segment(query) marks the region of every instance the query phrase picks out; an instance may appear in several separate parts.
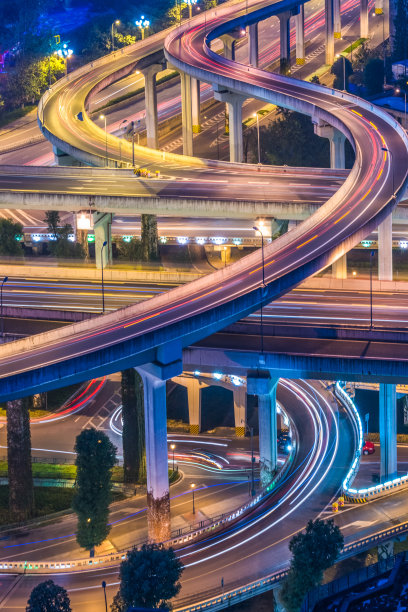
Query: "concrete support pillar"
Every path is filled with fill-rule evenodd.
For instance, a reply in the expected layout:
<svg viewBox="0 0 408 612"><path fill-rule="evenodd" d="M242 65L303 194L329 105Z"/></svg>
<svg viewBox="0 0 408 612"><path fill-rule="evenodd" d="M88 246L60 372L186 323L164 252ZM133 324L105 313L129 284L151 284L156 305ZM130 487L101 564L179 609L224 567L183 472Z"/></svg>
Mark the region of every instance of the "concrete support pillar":
<svg viewBox="0 0 408 612"><path fill-rule="evenodd" d="M385 41L389 36L390 30L390 4L389 0L375 0L375 15L384 15L384 37Z"/></svg>
<svg viewBox="0 0 408 612"><path fill-rule="evenodd" d="M201 432L201 386L198 379L189 378L185 378L183 382L187 387L188 403L189 420L190 434L197 435Z"/></svg>
<svg viewBox="0 0 408 612"><path fill-rule="evenodd" d="M54 145L53 146L54 161L57 166L83 166L84 164L63 151Z"/></svg>
<svg viewBox="0 0 408 612"><path fill-rule="evenodd" d="M112 264L112 251L111 228L113 215L109 213L97 213L99 212L93 214L93 221L95 240L95 253L96 267L100 269ZM108 244L104 247L103 247L105 240Z"/></svg>
<svg viewBox="0 0 408 612"><path fill-rule="evenodd" d="M397 477L397 426L396 403L396 385L380 383L379 394L379 421L381 462L380 475L382 483Z"/></svg>
<svg viewBox="0 0 408 612"><path fill-rule="evenodd" d="M305 51L304 28L304 4L299 6L299 13L295 16L296 34L296 65L303 65L305 62Z"/></svg>
<svg viewBox="0 0 408 612"><path fill-rule="evenodd" d="M392 216L391 214L378 226L378 266L379 280L393 280L393 271L392 248Z"/></svg>
<svg viewBox="0 0 408 612"><path fill-rule="evenodd" d="M328 138L330 142L330 167L334 169L345 169L345 138L344 134L332 126L325 124L314 124L314 130L317 135L324 138Z"/></svg>
<svg viewBox="0 0 408 612"><path fill-rule="evenodd" d="M347 279L347 254L345 254L332 264L332 274L333 278L340 279Z"/></svg>
<svg viewBox="0 0 408 612"><path fill-rule="evenodd" d="M369 30L368 9L368 0L360 0L360 38L368 38L369 34Z"/></svg>
<svg viewBox="0 0 408 612"><path fill-rule="evenodd" d="M389 215L378 227L378 280L392 280L392 215Z"/></svg>
<svg viewBox="0 0 408 612"><path fill-rule="evenodd" d="M146 453L147 489L147 507L148 535L149 539L155 542L161 542L170 538L171 532L168 469L167 424L166 401L166 380L181 373L182 369L181 359L170 363L154 362L136 368L143 379ZM168 347L162 347L156 351L161 351L163 358L172 354Z"/></svg>
<svg viewBox="0 0 408 612"><path fill-rule="evenodd" d="M228 107L229 125L230 158L230 162L236 162L241 163L243 159L242 117L242 105L245 99L245 97L229 91L220 91L214 90L214 96L218 101L226 102Z"/></svg>
<svg viewBox="0 0 408 612"><path fill-rule="evenodd" d="M234 412L235 428L235 433L237 437L241 437L245 436L246 414L246 390L244 386L240 385L233 389Z"/></svg>
<svg viewBox="0 0 408 612"><path fill-rule="evenodd" d="M194 78L191 78L191 87L192 109L192 129L193 133L197 133L201 132L200 111L200 81Z"/></svg>
<svg viewBox="0 0 408 612"><path fill-rule="evenodd" d="M272 379L268 370L249 370L247 377L247 393L258 396L259 439L260 465L262 486L266 487L271 481L277 466L277 428L276 405L276 391L278 379Z"/></svg>
<svg viewBox="0 0 408 612"><path fill-rule="evenodd" d="M221 41L222 40L224 47L224 53L223 53L225 58L230 60L235 61L235 49L236 37L232 36L228 34L225 34L220 37Z"/></svg>
<svg viewBox="0 0 408 612"><path fill-rule="evenodd" d="M182 116L183 151L183 155L192 156L193 154L193 138L192 115L191 76L182 72L180 73L181 81Z"/></svg>
<svg viewBox="0 0 408 612"><path fill-rule="evenodd" d="M325 61L327 65L332 65L334 61L334 5L333 7L334 0L325 0Z"/></svg>
<svg viewBox="0 0 408 612"><path fill-rule="evenodd" d="M248 29L249 41L248 40L249 48L249 64L254 67L258 67L258 52L259 48L258 41L258 23L250 25Z"/></svg>
<svg viewBox="0 0 408 612"><path fill-rule="evenodd" d="M280 23L280 74L287 74L290 69L290 19L291 15L290 11L286 11L277 15Z"/></svg>
<svg viewBox="0 0 408 612"><path fill-rule="evenodd" d="M157 101L156 78L157 73L163 70L162 64L152 64L152 65L142 70L145 80L145 106L146 120L147 146L151 148L157 149L159 148L158 137L158 116Z"/></svg>
<svg viewBox="0 0 408 612"><path fill-rule="evenodd" d="M334 32L334 38L336 39L340 39L341 37L341 4L340 0L334 0L333 6L333 10Z"/></svg>

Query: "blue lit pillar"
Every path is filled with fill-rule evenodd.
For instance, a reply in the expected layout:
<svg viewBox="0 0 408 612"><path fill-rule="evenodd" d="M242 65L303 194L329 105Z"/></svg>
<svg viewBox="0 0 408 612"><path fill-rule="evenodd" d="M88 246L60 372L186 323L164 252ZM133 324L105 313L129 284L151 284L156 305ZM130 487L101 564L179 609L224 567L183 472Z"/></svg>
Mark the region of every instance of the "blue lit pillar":
<svg viewBox="0 0 408 612"><path fill-rule="evenodd" d="M249 370L247 377L247 390L248 394L257 395L258 401L259 437L260 469L262 486L266 487L272 480L277 467L277 423L276 400L276 390L279 379L271 377L270 372L266 370Z"/></svg>
<svg viewBox="0 0 408 612"><path fill-rule="evenodd" d="M380 441L381 463L380 474L381 482L385 482L397 476L397 424L396 401L396 385L380 383L379 394L379 421Z"/></svg>

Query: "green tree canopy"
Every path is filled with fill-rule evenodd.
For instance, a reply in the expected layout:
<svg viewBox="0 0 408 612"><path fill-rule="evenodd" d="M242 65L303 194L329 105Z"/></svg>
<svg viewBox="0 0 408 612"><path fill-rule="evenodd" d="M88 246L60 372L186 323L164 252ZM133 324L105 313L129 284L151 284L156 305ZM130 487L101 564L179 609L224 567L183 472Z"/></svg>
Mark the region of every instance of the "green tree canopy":
<svg viewBox="0 0 408 612"><path fill-rule="evenodd" d="M336 560L344 544L344 538L332 519L325 521L319 519L308 522L305 532L301 532L294 536L290 542L289 547L292 554L292 558L289 573L282 586L281 598L288 612L299 612L304 598L308 591L316 586L321 582L324 570L331 566Z"/></svg>
<svg viewBox="0 0 408 612"><path fill-rule="evenodd" d="M168 601L178 593L181 587L179 580L183 570L183 566L181 562L176 556L172 548L165 548L160 545L143 545L140 551L134 548L128 552L125 560L120 565L120 587L111 607L111 612L126 612L129 607L160 608L166 607Z"/></svg>
<svg viewBox="0 0 408 612"><path fill-rule="evenodd" d="M396 5L396 12L394 22L394 36L392 42L392 50L393 60L396 61L408 59L408 0L397 0Z"/></svg>
<svg viewBox="0 0 408 612"><path fill-rule="evenodd" d="M70 600L67 591L62 587L56 584L51 580L47 580L37 585L32 591L29 599L27 603L26 612L71 612Z"/></svg>
<svg viewBox="0 0 408 612"><path fill-rule="evenodd" d="M368 91L369 95L372 95L383 92L384 74L384 67L383 60L379 58L372 58L368 60L368 61L364 69L363 74L363 80L364 84Z"/></svg>
<svg viewBox="0 0 408 612"><path fill-rule="evenodd" d="M47 224L48 232L55 237L55 241L50 242L50 250L53 255L59 258L66 258L85 259L85 252L83 247L79 242L71 241L68 237L73 234L73 227L68 223L61 225L61 222L59 212L55 211L47 211L44 220Z"/></svg>
<svg viewBox="0 0 408 612"><path fill-rule="evenodd" d="M17 240L23 236L23 225L10 219L0 219L0 255L23 255L22 244Z"/></svg>
<svg viewBox="0 0 408 612"><path fill-rule="evenodd" d="M109 510L109 504L111 500L111 483L112 469L116 462L116 448L105 434L93 428L83 430L77 437L74 450L77 454L76 461L77 471L76 488L72 506L78 517L77 536L77 541L80 546L88 550L92 551L94 547L101 544L109 534L110 528L108 524Z"/></svg>
<svg viewBox="0 0 408 612"><path fill-rule="evenodd" d="M345 89L348 90L348 85L349 77L353 74L353 70L351 62L343 56L337 59L333 64L331 68L331 74L335 75L334 83L333 84L334 88L341 90Z"/></svg>

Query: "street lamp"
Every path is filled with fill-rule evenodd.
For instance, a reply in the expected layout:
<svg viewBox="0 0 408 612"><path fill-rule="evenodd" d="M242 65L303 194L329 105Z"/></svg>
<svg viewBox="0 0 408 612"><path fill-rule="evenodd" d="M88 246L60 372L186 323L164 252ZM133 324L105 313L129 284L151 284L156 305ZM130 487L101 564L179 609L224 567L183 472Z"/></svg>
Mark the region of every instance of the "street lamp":
<svg viewBox="0 0 408 612"><path fill-rule="evenodd" d="M57 52L56 52L58 56L65 59L65 74L67 77L68 71L68 58L73 54L73 50L68 48L67 44L65 42L60 50L59 48Z"/></svg>
<svg viewBox="0 0 408 612"><path fill-rule="evenodd" d="M338 54L337 53L335 57L338 59L342 58L343 60L343 91L346 91L346 78L345 61L346 59L344 55Z"/></svg>
<svg viewBox="0 0 408 612"><path fill-rule="evenodd" d="M107 586L105 581L102 581L102 587L104 591L105 607L105 612L109 611L108 610L107 605L106 590L106 586Z"/></svg>
<svg viewBox="0 0 408 612"><path fill-rule="evenodd" d="M186 0L189 7L189 17L191 20L192 16L192 8L197 2L197 0Z"/></svg>
<svg viewBox="0 0 408 612"><path fill-rule="evenodd" d="M112 23L111 27L111 31L112 47L112 52L114 52L114 28L115 24L117 27L120 23L120 20L116 20Z"/></svg>
<svg viewBox="0 0 408 612"><path fill-rule="evenodd" d="M255 226L253 226L254 231L259 232L261 236L262 261L262 285L264 289L266 287L265 280L265 273L264 250L264 239L262 230ZM260 319L261 333L261 355L263 355L264 351L263 325L263 304L261 301L260 315L261 315Z"/></svg>
<svg viewBox="0 0 408 612"><path fill-rule="evenodd" d="M105 240L101 248L101 283L102 293L102 297L103 315L105 310L104 290L104 276L103 272L104 268L103 255L103 250L107 245L107 241Z"/></svg>
<svg viewBox="0 0 408 612"><path fill-rule="evenodd" d="M107 125L106 116L102 114L99 117L99 119L104 120L105 138L105 165L107 168L108 164L108 157L107 138Z"/></svg>
<svg viewBox="0 0 408 612"><path fill-rule="evenodd" d="M384 147L382 147L381 150L387 153L388 152L390 156L390 164L392 175L392 188L393 196L395 199L395 194L394 175L394 169L392 153L388 148Z"/></svg>
<svg viewBox="0 0 408 612"><path fill-rule="evenodd" d="M119 136L119 141L120 159L120 166L122 162L122 155L121 151L122 147L121 143L122 141L120 137ZM120 130L122 126L126 125L128 122L128 120L126 119L122 121L119 126L119 130Z"/></svg>
<svg viewBox="0 0 408 612"><path fill-rule="evenodd" d="M142 15L140 20L136 20L135 23L138 28L139 28L141 32L141 37L143 41L144 39L145 28L146 30L150 25L150 21L148 20Z"/></svg>
<svg viewBox="0 0 408 612"><path fill-rule="evenodd" d="M3 288L4 284L8 281L8 277L6 276L5 276L1 284L0 293L0 313L1 319L1 335L2 339L4 335L4 327L3 308Z"/></svg>
<svg viewBox="0 0 408 612"><path fill-rule="evenodd" d="M258 163L260 166L261 162L260 141L260 137L259 120L259 116L258 112L254 113L253 112L253 117L256 117L257 129L257 137L258 157Z"/></svg>
<svg viewBox="0 0 408 612"><path fill-rule="evenodd" d="M406 130L407 124L406 122L407 118L407 93L405 89L404 92L404 126ZM395 91L397 93L401 93L401 91L398 87ZM406 84L408 85L408 81Z"/></svg>
<svg viewBox="0 0 408 612"><path fill-rule="evenodd" d="M193 510L193 514L195 514L195 500L194 493L196 485L193 483L190 484L190 485L192 492L192 496Z"/></svg>
<svg viewBox="0 0 408 612"><path fill-rule="evenodd" d="M176 446L173 442L170 446L170 447L172 451L172 464L173 473L175 470L175 466L174 451Z"/></svg>
<svg viewBox="0 0 408 612"><path fill-rule="evenodd" d="M383 9L376 9L373 13L373 17L380 16L382 17L382 36L383 40L382 44L383 48L383 54L384 76L384 88L386 85L386 65L385 44L385 15Z"/></svg>
<svg viewBox="0 0 408 612"><path fill-rule="evenodd" d="M255 460L254 456L253 435L253 427L249 427L247 423L242 419L240 423L244 423L245 431L249 431L250 435L251 445L251 496L254 497L255 495L255 489L254 468L254 464Z"/></svg>

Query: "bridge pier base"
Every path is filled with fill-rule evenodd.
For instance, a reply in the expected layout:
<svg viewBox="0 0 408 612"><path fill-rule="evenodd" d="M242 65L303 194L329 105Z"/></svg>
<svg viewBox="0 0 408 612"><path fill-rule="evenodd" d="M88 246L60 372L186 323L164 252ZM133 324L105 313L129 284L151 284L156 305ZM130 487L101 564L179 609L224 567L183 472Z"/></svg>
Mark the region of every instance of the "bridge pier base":
<svg viewBox="0 0 408 612"><path fill-rule="evenodd" d="M260 466L262 487L266 487L271 482L277 466L277 424L276 401L276 390L279 378L271 378L270 372L266 370L249 370L247 376L247 392L258 397L259 439Z"/></svg>
<svg viewBox="0 0 408 612"><path fill-rule="evenodd" d="M258 38L258 23L249 25L248 32L249 39L248 43L249 47L249 64L254 67L258 67L258 51L259 47Z"/></svg>
<svg viewBox="0 0 408 612"><path fill-rule="evenodd" d="M201 132L200 111L200 81L194 78L191 78L191 87L192 109L192 129L193 133L197 133Z"/></svg>
<svg viewBox="0 0 408 612"><path fill-rule="evenodd" d="M182 124L183 146L183 155L192 156L193 154L193 140L192 97L191 76L186 73L180 72L181 82L182 113Z"/></svg>
<svg viewBox="0 0 408 612"><path fill-rule="evenodd" d="M392 242L392 216L391 214L378 226L378 256L379 276L379 280L393 280Z"/></svg>
<svg viewBox="0 0 408 612"><path fill-rule="evenodd" d="M305 65L305 51L304 28L304 4L299 6L299 13L295 16L296 36L296 65Z"/></svg>
<svg viewBox="0 0 408 612"><path fill-rule="evenodd" d="M360 38L368 38L369 34L369 30L368 7L368 0L360 0Z"/></svg>
<svg viewBox="0 0 408 612"><path fill-rule="evenodd" d="M243 147L242 124L242 104L246 98L244 96L228 91L229 90L221 91L214 89L214 95L215 99L227 103L228 108L229 126L230 161L241 163L243 159Z"/></svg>
<svg viewBox="0 0 408 612"><path fill-rule="evenodd" d="M396 390L396 384L390 384L380 383L379 394L379 420L381 460L380 465L380 477L382 483L397 477L397 437Z"/></svg>
<svg viewBox="0 0 408 612"><path fill-rule="evenodd" d="M333 278L340 279L347 279L347 254L345 254L332 264L332 274Z"/></svg>
<svg viewBox="0 0 408 612"><path fill-rule="evenodd" d="M54 159L55 163L59 166L83 166L86 165L76 159L70 155L64 152L54 145L53 144L53 149Z"/></svg>
<svg viewBox="0 0 408 612"><path fill-rule="evenodd" d="M136 368L143 379L146 451L147 489L147 508L148 536L150 540L158 543L170 538L171 534L170 507L168 469L167 426L166 401L166 380L182 372L182 364L181 359L169 364L163 364L159 362L150 363Z"/></svg>
<svg viewBox="0 0 408 612"><path fill-rule="evenodd" d="M148 148L159 149L158 134L158 115L157 98L156 77L157 73L163 70L162 64L153 64L142 70L145 80L145 103L147 143Z"/></svg>
<svg viewBox="0 0 408 612"><path fill-rule="evenodd" d="M241 385L234 388L233 392L234 410L235 430L235 434L237 437L241 437L245 436L245 427L247 419L246 408L246 390L244 386Z"/></svg>
<svg viewBox="0 0 408 612"><path fill-rule="evenodd" d="M95 253L96 267L100 269L112 264L112 251L111 228L113 216L111 213L100 213L98 212L93 214L93 220L95 240ZM106 240L107 244L103 249L103 245Z"/></svg>
<svg viewBox="0 0 408 612"><path fill-rule="evenodd" d="M320 123L314 125L315 134L321 137L329 139L330 145L330 167L334 169L345 169L345 137L343 133L329 124Z"/></svg>
<svg viewBox="0 0 408 612"><path fill-rule="evenodd" d="M325 0L325 64L332 65L334 61L334 0Z"/></svg>

